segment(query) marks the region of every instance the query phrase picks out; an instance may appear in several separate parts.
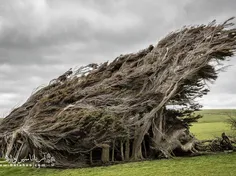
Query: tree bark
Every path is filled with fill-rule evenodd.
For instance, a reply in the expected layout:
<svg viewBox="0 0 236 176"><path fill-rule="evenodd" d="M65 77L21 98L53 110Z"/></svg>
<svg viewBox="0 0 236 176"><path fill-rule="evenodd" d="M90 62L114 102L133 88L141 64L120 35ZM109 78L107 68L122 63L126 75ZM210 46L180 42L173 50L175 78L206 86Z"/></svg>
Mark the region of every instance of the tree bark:
<svg viewBox="0 0 236 176"><path fill-rule="evenodd" d="M145 141L143 141L143 145L144 153L144 157L147 158L147 153Z"/></svg>
<svg viewBox="0 0 236 176"><path fill-rule="evenodd" d="M116 161L115 160L115 140L113 140L112 151L112 162Z"/></svg>
<svg viewBox="0 0 236 176"><path fill-rule="evenodd" d="M90 152L90 164L93 164L92 153L92 149Z"/></svg>
<svg viewBox="0 0 236 176"><path fill-rule="evenodd" d="M142 118L144 123L142 127L140 127L140 130L138 136L136 133L136 137L137 137L134 141L132 156L133 159L136 160L139 158L136 158L141 156L136 156L138 151L140 151L142 142L144 138L145 134L147 134L147 133L151 126L153 122L154 117L155 119L155 114L159 112L158 111L162 110L161 109L175 92L176 92L177 89L180 81L177 82L173 83L173 85L169 87L169 88L166 93L165 97L163 99L157 107L153 109L152 110L151 112L147 114Z"/></svg>
<svg viewBox="0 0 236 176"><path fill-rule="evenodd" d="M128 137L125 144L125 160L128 161L129 161L130 150L130 146L129 139Z"/></svg>
<svg viewBox="0 0 236 176"><path fill-rule="evenodd" d="M165 119L163 113L163 109L161 109L160 112L155 115L155 119L153 119L152 128L153 136L153 140L156 145L159 145L161 142L163 138L164 140L165 135L164 128L163 130L164 126L164 123Z"/></svg>
<svg viewBox="0 0 236 176"><path fill-rule="evenodd" d="M131 159L135 161L138 160L143 159L141 148L141 144L143 143L139 143L140 137L140 128L142 128L136 125L135 130L135 137L133 141L132 150L132 154Z"/></svg>
<svg viewBox="0 0 236 176"><path fill-rule="evenodd" d="M121 160L124 161L124 145L122 139L120 142L120 146L121 156Z"/></svg>
<svg viewBox="0 0 236 176"><path fill-rule="evenodd" d="M139 142L140 138L139 134L140 136L140 127L136 125L135 130L135 137L133 142L132 151L132 160L136 161L137 160L143 159L142 152L142 148L141 144L143 143L140 144Z"/></svg>
<svg viewBox="0 0 236 176"><path fill-rule="evenodd" d="M102 150L102 155L101 159L103 163L105 163L109 162L109 146L107 145L103 145Z"/></svg>

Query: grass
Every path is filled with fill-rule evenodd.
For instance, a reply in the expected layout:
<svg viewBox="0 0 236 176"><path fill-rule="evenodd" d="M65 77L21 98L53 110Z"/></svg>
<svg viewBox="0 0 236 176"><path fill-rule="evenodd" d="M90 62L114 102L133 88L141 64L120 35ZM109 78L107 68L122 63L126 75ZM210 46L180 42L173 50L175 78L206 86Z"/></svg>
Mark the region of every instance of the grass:
<svg viewBox="0 0 236 176"><path fill-rule="evenodd" d="M233 133L230 127L230 125L224 122L215 122L213 123L204 123L194 124L191 128L191 132L197 137L195 138L203 140L206 139L212 139L216 137L220 137L222 133L223 132L224 132L228 135L232 135Z"/></svg>
<svg viewBox="0 0 236 176"><path fill-rule="evenodd" d="M65 170L47 169L22 168L18 167L4 168L0 168L0 175L7 176L46 176L108 176L153 176L157 175L166 176L178 176L187 175L210 176L214 176L218 175L223 176L231 176L235 175L236 171L235 163L236 161L236 154L234 153L232 154L221 154L217 155L196 157L188 158L176 158L172 160L164 160L148 161L132 163L116 165L111 166L107 167L85 168L81 169L69 169Z"/></svg>
<svg viewBox="0 0 236 176"><path fill-rule="evenodd" d="M229 119L228 115L234 115L236 114L236 110L234 109L207 109L203 110L196 113L203 115L204 117L199 120L199 123L205 123L209 122L207 123L220 122L227 122L228 118Z"/></svg>
<svg viewBox="0 0 236 176"><path fill-rule="evenodd" d="M116 165L105 167L86 168L80 169L69 169L65 170L53 169L41 169L22 167L4 167L0 168L0 175L3 176L68 176L153 176L157 175L166 176L176 176L189 175L196 176L194 175L203 176L230 176L236 175L236 169L235 165L236 161L236 153L226 154L221 154L207 156L193 157L180 157L170 160L160 160L131 163ZM203 110L205 111L197 112L205 116L198 123L194 123L190 130L200 139L207 139L215 137L220 136L222 132L226 132L226 134L232 134L230 127L227 123L228 118L226 114L231 113L236 113L236 110Z"/></svg>
<svg viewBox="0 0 236 176"><path fill-rule="evenodd" d="M220 109L214 110L208 109L210 110L204 110L196 113L203 115L203 118L200 119L199 122L193 124L193 125L190 129L193 134L199 139L211 139L216 137L220 137L222 132L224 132L228 135L233 135L234 133L231 129L230 125L228 123L228 118L229 120L228 114L236 114L236 110L230 110Z"/></svg>

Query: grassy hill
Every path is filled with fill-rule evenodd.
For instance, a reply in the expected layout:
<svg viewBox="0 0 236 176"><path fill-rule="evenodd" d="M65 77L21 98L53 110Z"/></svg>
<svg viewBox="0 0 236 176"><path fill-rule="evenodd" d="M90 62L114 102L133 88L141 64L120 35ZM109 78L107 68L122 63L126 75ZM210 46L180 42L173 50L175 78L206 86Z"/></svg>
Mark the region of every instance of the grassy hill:
<svg viewBox="0 0 236 176"><path fill-rule="evenodd" d="M132 163L122 164L105 167L86 168L80 169L69 169L65 170L51 169L41 169L22 167L0 167L0 175L5 176L72 176L156 176L154 175L169 176L196 175L201 176L217 176L215 175L226 176L235 175L236 171L235 162L236 164L236 152L231 154L220 154L208 156L192 157L180 157L169 160L162 160L148 161ZM228 117L227 114L232 113L236 114L236 110L202 110L204 111L196 112L205 116L201 119L200 119L198 123L194 123L190 130L199 138L202 139L207 139L212 138L216 136L220 136L222 132L226 132L226 134L234 134L227 122Z"/></svg>
<svg viewBox="0 0 236 176"><path fill-rule="evenodd" d="M233 131L231 129L230 125L228 124L229 114L234 115L236 115L236 110L226 109L210 109L206 110L203 110L195 113L203 115L203 118L199 119L199 122L193 124L193 125L191 128L191 132L199 139L209 139L219 136L217 137L221 136L221 133L224 132L228 135L234 135Z"/></svg>

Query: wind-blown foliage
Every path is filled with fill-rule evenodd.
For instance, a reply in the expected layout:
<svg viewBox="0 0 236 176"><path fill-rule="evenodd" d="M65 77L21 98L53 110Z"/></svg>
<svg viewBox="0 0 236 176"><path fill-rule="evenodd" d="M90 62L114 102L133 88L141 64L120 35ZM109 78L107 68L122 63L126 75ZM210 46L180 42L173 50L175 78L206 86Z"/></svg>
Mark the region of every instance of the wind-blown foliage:
<svg viewBox="0 0 236 176"><path fill-rule="evenodd" d="M206 81L214 81L217 77L217 66L228 57L233 56L236 48L236 30L230 22L226 21L222 24L211 23L206 25L187 27L169 34L155 46L151 46L139 52L120 56L110 63L106 62L97 67L97 64L91 64L75 73L71 70L35 93L20 107L15 109L5 118L0 126L0 136L2 148L7 158L11 156L18 160L32 153L40 158L43 152L48 152L56 158L57 165L68 166L85 166L97 160L104 162L119 160L136 160L145 158L164 157L169 157L177 151L188 152L194 152L194 144L196 140L190 133L188 129L189 123L199 118L192 115L193 111L198 110L201 106L195 102L196 97L201 97L209 91L206 87ZM168 108L176 106L182 107L178 109Z"/></svg>

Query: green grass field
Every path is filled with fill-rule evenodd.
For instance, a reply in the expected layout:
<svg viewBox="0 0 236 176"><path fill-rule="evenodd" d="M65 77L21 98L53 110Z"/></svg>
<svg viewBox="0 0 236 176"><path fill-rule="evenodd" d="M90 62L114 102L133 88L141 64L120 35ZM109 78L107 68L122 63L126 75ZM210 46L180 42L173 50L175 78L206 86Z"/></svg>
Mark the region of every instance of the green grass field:
<svg viewBox="0 0 236 176"><path fill-rule="evenodd" d="M163 176L180 176L184 175L201 176L232 176L236 175L236 153L227 154L223 154L211 155L207 156L191 157L178 157L173 159L167 160L162 160L148 161L132 163L122 164L105 167L86 168L80 169L69 169L65 170L51 169L41 169L22 167L0 167L0 176L154 176L158 175ZM220 136L222 132L226 132L226 134L234 134L227 123L228 118L226 114L232 113L236 113L236 110L205 110L197 113L203 114L204 116L198 123L194 123L191 128L191 132L199 139L208 139Z"/></svg>
<svg viewBox="0 0 236 176"><path fill-rule="evenodd" d="M199 139L211 139L215 137L220 137L222 132L224 132L228 135L234 135L234 133L231 129L230 125L228 123L228 118L229 120L228 114L234 115L236 114L236 110L224 110L219 109L215 110L205 110L197 112L195 113L203 115L203 118L199 119L199 122L193 124L193 125L190 129L193 134Z"/></svg>
<svg viewBox="0 0 236 176"><path fill-rule="evenodd" d="M188 158L177 158L170 160L160 160L139 162L109 166L110 167L98 167L94 168L74 169L60 170L50 169L39 169L15 167L9 168L0 168L0 175L3 176L158 176L156 175L165 176L186 176L190 175L195 176L234 176L236 172L235 161L236 163L236 153L232 154L221 154L217 155L196 157Z"/></svg>

